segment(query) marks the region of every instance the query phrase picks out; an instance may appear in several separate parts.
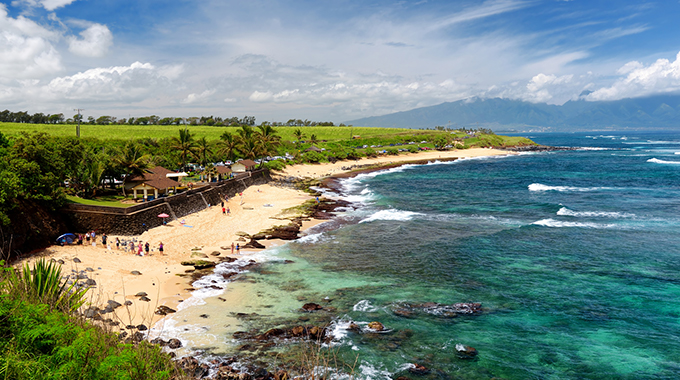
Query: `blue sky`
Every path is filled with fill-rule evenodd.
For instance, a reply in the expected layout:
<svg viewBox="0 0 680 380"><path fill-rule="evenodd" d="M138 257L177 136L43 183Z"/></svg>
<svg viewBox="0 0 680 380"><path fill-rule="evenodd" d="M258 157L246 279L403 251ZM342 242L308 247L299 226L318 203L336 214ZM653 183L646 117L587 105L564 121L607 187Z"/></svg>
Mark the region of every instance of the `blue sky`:
<svg viewBox="0 0 680 380"><path fill-rule="evenodd" d="M680 92L680 1L676 1L516 0L460 1L338 1L94 0L17 0L0 2L0 109L72 115L72 108L85 108L84 115L128 117L155 114L161 116L256 116L257 120L285 121L291 118L340 122L356 118L384 114L473 97L497 97L558 104L577 98L586 90L592 91L584 100L595 101Z"/></svg>

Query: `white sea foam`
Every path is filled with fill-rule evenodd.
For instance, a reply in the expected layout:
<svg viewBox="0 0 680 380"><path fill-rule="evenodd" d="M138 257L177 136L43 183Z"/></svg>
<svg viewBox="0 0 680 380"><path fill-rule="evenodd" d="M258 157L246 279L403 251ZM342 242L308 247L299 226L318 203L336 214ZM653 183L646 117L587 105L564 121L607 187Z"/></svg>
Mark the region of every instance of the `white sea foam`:
<svg viewBox="0 0 680 380"><path fill-rule="evenodd" d="M613 188L605 187L583 187L561 186L551 186L538 183L533 183L528 186L529 191L539 192L540 191L544 192L545 191L573 192L587 192L603 190L610 190Z"/></svg>
<svg viewBox="0 0 680 380"><path fill-rule="evenodd" d="M366 300L362 300L353 306L353 311L368 312L374 312L379 310L379 309L371 304L370 301Z"/></svg>
<svg viewBox="0 0 680 380"><path fill-rule="evenodd" d="M382 210L375 213L369 217L360 221L359 223L371 222L373 221L382 220L407 221L413 219L414 216L423 215L425 214L415 212L399 210L391 209Z"/></svg>
<svg viewBox="0 0 680 380"><path fill-rule="evenodd" d="M584 228L599 229L618 228L619 226L615 224L603 224L584 222L570 222L562 221L551 219L542 219L531 224L535 225L544 226L544 227L559 228L565 227L570 228Z"/></svg>
<svg viewBox="0 0 680 380"><path fill-rule="evenodd" d="M635 142L623 142L623 144L638 145L666 145L664 144L671 145L675 145L680 144L680 141L663 141L647 140L649 141L639 142L641 141Z"/></svg>
<svg viewBox="0 0 680 380"><path fill-rule="evenodd" d="M615 212L593 211L574 211L564 207L557 211L556 215L561 216L586 217L616 218L633 218L637 215L630 213Z"/></svg>
<svg viewBox="0 0 680 380"><path fill-rule="evenodd" d="M599 151L610 150L614 150L614 148L596 147L580 147L577 149L587 151Z"/></svg>
<svg viewBox="0 0 680 380"><path fill-rule="evenodd" d="M305 244L310 244L317 243L322 240L322 239L324 235L323 233L314 233L312 234L306 235L299 238L299 239L295 240L296 243Z"/></svg>
<svg viewBox="0 0 680 380"><path fill-rule="evenodd" d="M668 161L660 160L656 158L652 158L646 161L648 162L661 164L680 165L680 161Z"/></svg>

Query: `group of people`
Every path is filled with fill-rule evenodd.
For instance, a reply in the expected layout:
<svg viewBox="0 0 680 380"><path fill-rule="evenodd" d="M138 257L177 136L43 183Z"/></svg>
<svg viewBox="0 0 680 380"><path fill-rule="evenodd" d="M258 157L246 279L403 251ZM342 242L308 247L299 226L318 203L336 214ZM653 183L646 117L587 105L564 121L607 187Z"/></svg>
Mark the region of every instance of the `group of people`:
<svg viewBox="0 0 680 380"><path fill-rule="evenodd" d="M77 234L77 244L79 245L83 245L83 243L84 239L87 245L91 244L92 246L96 246L96 233L94 230L87 232L84 234ZM102 242L106 247L106 238L107 240L106 234L102 234Z"/></svg>
<svg viewBox="0 0 680 380"><path fill-rule="evenodd" d="M119 238L116 238L116 249L120 249L121 244L124 250L129 250L127 251L136 255L141 256L150 255L153 250L149 242L144 243L140 240L136 245L134 240L129 242L125 241L121 242ZM164 246L162 242L159 242L158 248L158 252L162 255L164 255Z"/></svg>

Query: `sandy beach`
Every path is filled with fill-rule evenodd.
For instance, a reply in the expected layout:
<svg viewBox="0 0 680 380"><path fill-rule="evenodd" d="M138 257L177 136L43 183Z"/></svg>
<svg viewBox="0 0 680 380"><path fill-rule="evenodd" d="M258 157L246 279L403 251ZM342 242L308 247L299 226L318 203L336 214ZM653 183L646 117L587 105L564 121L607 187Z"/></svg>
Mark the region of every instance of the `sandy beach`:
<svg viewBox="0 0 680 380"><path fill-rule="evenodd" d="M104 248L98 235L96 247L88 245L53 246L18 263L32 262L39 257L64 261L63 274L84 274L97 282L88 294L88 304L103 307L110 299L122 304L130 300L130 306L116 309L117 315L112 318L123 326L130 324L151 326L163 317L153 313L159 305L163 305L174 308L191 294L190 278L178 276L193 267L182 266L180 262L197 258L192 252L206 255L210 261L231 255L231 243L245 243L238 240L240 232L253 234L277 225L288 224L284 210L297 206L312 198L309 194L294 189L278 187L267 184L248 188L242 195L230 199L224 205L230 209L230 215L224 215L219 205L210 208L149 230L139 236L118 238L125 241L135 240L135 248L139 242L150 242L151 254L139 257L123 247L116 249L116 236L109 236L109 246ZM431 151L395 156L382 156L377 158L312 165L293 165L274 175L314 178L342 175L349 167L357 165L389 165L461 158L512 154L505 151L482 148L447 152ZM284 243L276 240L262 240L261 243L268 247ZM145 292L149 301L144 301L134 295L140 292ZM319 223L312 221L302 225L303 230ZM164 246L163 256L157 249L161 241ZM242 250L240 255L247 255L253 251Z"/></svg>

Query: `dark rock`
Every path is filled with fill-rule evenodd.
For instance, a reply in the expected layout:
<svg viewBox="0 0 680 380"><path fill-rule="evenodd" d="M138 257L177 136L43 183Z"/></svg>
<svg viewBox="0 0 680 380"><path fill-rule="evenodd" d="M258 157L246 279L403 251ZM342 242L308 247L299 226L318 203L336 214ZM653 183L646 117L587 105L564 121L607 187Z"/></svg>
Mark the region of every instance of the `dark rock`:
<svg viewBox="0 0 680 380"><path fill-rule="evenodd" d="M139 324L141 325L136 326L137 330L141 331L145 331L149 329L143 324Z"/></svg>
<svg viewBox="0 0 680 380"><path fill-rule="evenodd" d="M90 286L96 286L96 281L92 279L87 279L85 283L85 285Z"/></svg>
<svg viewBox="0 0 680 380"><path fill-rule="evenodd" d="M127 325L126 328L127 329L133 330L136 329L136 326L132 325Z"/></svg>
<svg viewBox="0 0 680 380"><path fill-rule="evenodd" d="M84 274L78 274L76 277L76 279L80 280L83 279L88 279L88 276Z"/></svg>
<svg viewBox="0 0 680 380"><path fill-rule="evenodd" d="M143 274L142 273L138 271L134 270L136 271L133 271L129 272L133 275L139 276Z"/></svg>
<svg viewBox="0 0 680 380"><path fill-rule="evenodd" d="M208 317L209 319L209 315L207 314L203 314L199 315L199 317L207 319Z"/></svg>
<svg viewBox="0 0 680 380"><path fill-rule="evenodd" d="M182 344L180 340L173 338L167 341L167 346L171 349L176 349L182 347Z"/></svg>
<svg viewBox="0 0 680 380"><path fill-rule="evenodd" d="M265 340L285 334L285 330L277 328L274 328L269 330L262 334L255 337L258 340Z"/></svg>
<svg viewBox="0 0 680 380"><path fill-rule="evenodd" d="M348 325L347 330L356 332L360 332L361 330L360 326L357 324L353 322L351 322L349 326Z"/></svg>
<svg viewBox="0 0 680 380"><path fill-rule="evenodd" d="M217 251L214 251L210 253L210 255L215 256L220 256L221 252Z"/></svg>
<svg viewBox="0 0 680 380"><path fill-rule="evenodd" d="M139 297L144 297L149 295L145 292L139 292L134 296Z"/></svg>
<svg viewBox="0 0 680 380"><path fill-rule="evenodd" d="M138 300L148 302L152 301L148 298L149 297L144 296L143 296Z"/></svg>
<svg viewBox="0 0 680 380"><path fill-rule="evenodd" d="M127 299L124 303L124 305L129 306L133 304L132 301L128 300Z"/></svg>
<svg viewBox="0 0 680 380"><path fill-rule="evenodd" d="M98 317L99 315L99 311L100 309L96 307L88 307L83 313L84 317L87 318L94 318L96 314Z"/></svg>
<svg viewBox="0 0 680 380"><path fill-rule="evenodd" d="M252 238L251 238L249 242L243 245L242 248L258 249L262 249L266 248L265 246L260 243L256 240Z"/></svg>
<svg viewBox="0 0 680 380"><path fill-rule="evenodd" d="M60 259L56 261L58 262L56 263L63 264L61 265L65 264L64 260Z"/></svg>
<svg viewBox="0 0 680 380"><path fill-rule="evenodd" d="M456 344L455 349L457 357L461 359L466 360L474 359L478 354L477 350L475 348L461 344Z"/></svg>
<svg viewBox="0 0 680 380"><path fill-rule="evenodd" d="M113 312L114 308L109 305L108 305L102 310L100 310L100 313L103 314L109 313Z"/></svg>
<svg viewBox="0 0 680 380"><path fill-rule="evenodd" d="M427 368L419 364L415 363L414 362L414 367L412 367L408 369L409 371L410 372L417 375L424 375L430 372L431 371Z"/></svg>
<svg viewBox="0 0 680 380"><path fill-rule="evenodd" d="M292 260L284 260L284 263L287 264L296 263Z"/></svg>
<svg viewBox="0 0 680 380"><path fill-rule="evenodd" d="M298 238L300 227L297 223L290 223L289 225L283 226L277 226L267 230L261 232L266 235L268 239L294 240Z"/></svg>
<svg viewBox="0 0 680 380"><path fill-rule="evenodd" d="M313 303L307 303L302 306L302 309L309 312L323 309L323 307L317 304Z"/></svg>
<svg viewBox="0 0 680 380"><path fill-rule="evenodd" d="M107 301L107 303L110 307L114 309L122 306L123 305L118 302L113 300L111 300Z"/></svg>
<svg viewBox="0 0 680 380"><path fill-rule="evenodd" d="M151 339L150 343L155 344L162 346L167 346L168 342L163 340L164 339L158 338L156 338L152 340Z"/></svg>
<svg viewBox="0 0 680 380"><path fill-rule="evenodd" d="M376 331L382 331L385 329L383 324L379 322L375 321L373 322L368 323L368 328L369 328Z"/></svg>
<svg viewBox="0 0 680 380"><path fill-rule="evenodd" d="M73 262L76 263L81 263L81 260L80 259L76 257L76 258L73 259Z"/></svg>
<svg viewBox="0 0 680 380"><path fill-rule="evenodd" d="M160 305L155 312L155 314L160 315L166 315L170 313L174 313L177 311L164 305Z"/></svg>
<svg viewBox="0 0 680 380"><path fill-rule="evenodd" d="M94 272L94 269L90 267L87 267L85 270L89 272Z"/></svg>
<svg viewBox="0 0 680 380"><path fill-rule="evenodd" d="M133 342L137 343L140 342L145 339L145 335L143 333L139 332L135 332L132 336L131 338Z"/></svg>

